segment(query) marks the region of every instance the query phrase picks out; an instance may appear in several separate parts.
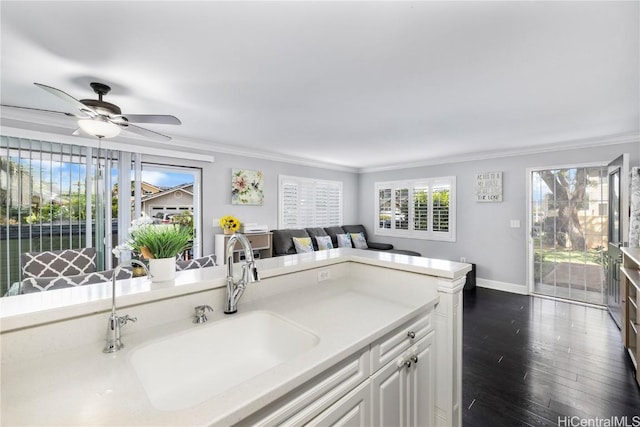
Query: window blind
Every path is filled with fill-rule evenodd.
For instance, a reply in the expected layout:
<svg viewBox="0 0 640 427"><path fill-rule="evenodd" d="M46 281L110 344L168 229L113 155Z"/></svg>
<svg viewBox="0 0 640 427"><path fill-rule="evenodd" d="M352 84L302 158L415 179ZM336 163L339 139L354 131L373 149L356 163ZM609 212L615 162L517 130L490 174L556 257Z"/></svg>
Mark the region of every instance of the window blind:
<svg viewBox="0 0 640 427"><path fill-rule="evenodd" d="M285 228L323 227L340 225L342 221L342 181L329 181L287 176L280 176L279 183L279 213L278 228Z"/></svg>
<svg viewBox="0 0 640 427"><path fill-rule="evenodd" d="M401 237L406 237L448 241L455 241L455 177L446 177L442 178L433 178L405 181L375 183L376 198L376 234Z"/></svg>
<svg viewBox="0 0 640 427"><path fill-rule="evenodd" d="M38 252L51 250L72 249L93 246L97 238L94 220L98 213L94 201L98 192L96 187L104 177L97 173L98 165L111 161L114 154L111 150L97 150L77 145L3 136L0 139L0 237L0 290L3 294L11 284L20 280L21 276L19 256L24 252Z"/></svg>

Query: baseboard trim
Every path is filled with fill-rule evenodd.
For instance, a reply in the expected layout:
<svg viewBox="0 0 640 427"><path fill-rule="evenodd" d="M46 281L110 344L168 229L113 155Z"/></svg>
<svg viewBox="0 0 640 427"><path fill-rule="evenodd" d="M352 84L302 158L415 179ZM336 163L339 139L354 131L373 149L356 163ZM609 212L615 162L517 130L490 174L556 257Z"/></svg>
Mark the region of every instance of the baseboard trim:
<svg viewBox="0 0 640 427"><path fill-rule="evenodd" d="M496 290L508 292L523 295L529 295L529 292L527 286L511 283L492 280L487 279L477 278L476 285L479 287Z"/></svg>

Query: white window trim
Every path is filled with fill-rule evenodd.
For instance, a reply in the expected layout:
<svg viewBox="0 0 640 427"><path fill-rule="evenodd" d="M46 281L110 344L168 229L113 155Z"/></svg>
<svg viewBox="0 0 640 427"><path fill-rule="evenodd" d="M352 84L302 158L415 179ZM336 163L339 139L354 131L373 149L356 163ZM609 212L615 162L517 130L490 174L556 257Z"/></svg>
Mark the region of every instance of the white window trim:
<svg viewBox="0 0 640 427"><path fill-rule="evenodd" d="M456 241L456 176L447 176L449 177L426 178L409 180L378 182L374 183L374 234L382 236L420 239L452 242ZM396 189L402 188L406 188L410 189L409 199L413 200L413 189L420 186L429 188L429 205L428 203L429 230L414 230L413 211L412 203L409 208L408 230L395 229L395 221L391 220L391 228L381 228L379 214L380 208L379 191L382 189L392 189L392 207L395 207L394 194ZM432 231L433 219L432 188L442 184L450 185L449 206L449 231L445 232L436 231Z"/></svg>
<svg viewBox="0 0 640 427"><path fill-rule="evenodd" d="M343 221L344 202L343 185L343 181L337 181L300 177L283 175L279 175L278 190L278 228L281 229L290 227L286 225L284 217L285 210L284 207L284 203L283 184L286 182L292 182L310 184L314 185L319 184L334 185L338 187L339 193L339 203L338 224L322 224L316 223L312 225L303 224L301 225L297 225L296 228L325 227L341 225Z"/></svg>

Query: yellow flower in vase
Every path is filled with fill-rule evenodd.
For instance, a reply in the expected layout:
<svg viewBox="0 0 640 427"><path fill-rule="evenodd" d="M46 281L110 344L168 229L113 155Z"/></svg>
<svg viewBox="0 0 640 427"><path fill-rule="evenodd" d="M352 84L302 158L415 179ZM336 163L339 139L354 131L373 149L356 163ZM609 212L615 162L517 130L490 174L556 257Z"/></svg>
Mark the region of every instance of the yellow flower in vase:
<svg viewBox="0 0 640 427"><path fill-rule="evenodd" d="M236 232L240 227L240 222L235 216L228 215L221 218L219 222L220 226L225 234L232 234Z"/></svg>

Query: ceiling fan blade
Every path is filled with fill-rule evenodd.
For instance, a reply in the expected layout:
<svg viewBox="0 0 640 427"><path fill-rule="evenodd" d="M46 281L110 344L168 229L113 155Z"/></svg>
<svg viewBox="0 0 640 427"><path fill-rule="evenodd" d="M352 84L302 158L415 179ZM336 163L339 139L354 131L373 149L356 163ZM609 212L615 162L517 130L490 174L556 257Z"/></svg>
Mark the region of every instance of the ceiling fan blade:
<svg viewBox="0 0 640 427"><path fill-rule="evenodd" d="M143 128L135 125L129 124L123 124L115 122L116 124L120 125L123 130L134 133L152 139L160 141L170 141L172 138L166 135Z"/></svg>
<svg viewBox="0 0 640 427"><path fill-rule="evenodd" d="M129 114L121 115L132 123L140 123L159 124L163 124L180 125L181 121L174 116L170 115L151 115Z"/></svg>
<svg viewBox="0 0 640 427"><path fill-rule="evenodd" d="M78 110L92 117L99 115L94 109L87 106L81 102L65 92L55 88L45 85L37 83L33 83L37 86L74 106Z"/></svg>
<svg viewBox="0 0 640 427"><path fill-rule="evenodd" d="M70 117L83 118L91 118L88 116L82 116L65 112L56 111L52 110L41 109L28 107L24 107L11 105L0 105L0 108L4 109L5 108L30 111L35 111L39 113L44 113L56 115L62 115Z"/></svg>

